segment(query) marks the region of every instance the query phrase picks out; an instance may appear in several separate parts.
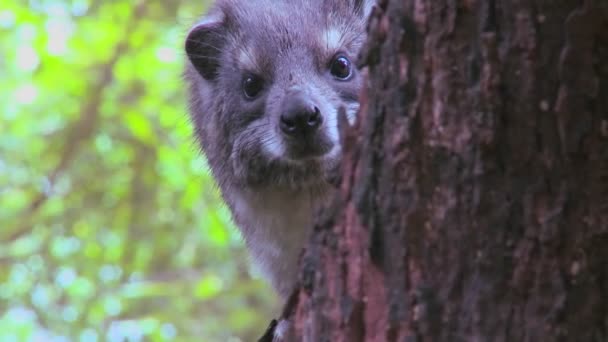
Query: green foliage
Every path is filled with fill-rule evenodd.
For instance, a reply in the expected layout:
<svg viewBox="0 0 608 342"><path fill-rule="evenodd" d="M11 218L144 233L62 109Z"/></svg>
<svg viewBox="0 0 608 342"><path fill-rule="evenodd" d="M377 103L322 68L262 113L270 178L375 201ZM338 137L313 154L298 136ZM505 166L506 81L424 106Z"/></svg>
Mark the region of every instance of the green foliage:
<svg viewBox="0 0 608 342"><path fill-rule="evenodd" d="M267 285L251 276L244 247L219 196L191 133L192 129L187 118L184 89L180 76L184 57L181 48L187 27L203 12L207 2L195 1L35 1L3 2L0 10L0 341L252 341L262 332L277 306Z"/></svg>

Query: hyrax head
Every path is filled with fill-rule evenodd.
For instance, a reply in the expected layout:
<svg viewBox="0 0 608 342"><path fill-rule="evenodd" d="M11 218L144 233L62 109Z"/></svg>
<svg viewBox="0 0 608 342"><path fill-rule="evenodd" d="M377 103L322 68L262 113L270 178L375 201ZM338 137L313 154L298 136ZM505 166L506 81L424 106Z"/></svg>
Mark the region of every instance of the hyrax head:
<svg viewBox="0 0 608 342"><path fill-rule="evenodd" d="M190 84L191 113L197 133L215 176L221 184L228 182L250 187L276 185L298 188L325 183L329 173L338 165L341 155L338 130L338 112L344 110L349 121L353 121L359 106L358 95L362 82L361 76L355 66L356 59L365 38L366 17L371 6L363 0L219 0L208 16L190 30L185 45L188 60L186 76Z"/></svg>

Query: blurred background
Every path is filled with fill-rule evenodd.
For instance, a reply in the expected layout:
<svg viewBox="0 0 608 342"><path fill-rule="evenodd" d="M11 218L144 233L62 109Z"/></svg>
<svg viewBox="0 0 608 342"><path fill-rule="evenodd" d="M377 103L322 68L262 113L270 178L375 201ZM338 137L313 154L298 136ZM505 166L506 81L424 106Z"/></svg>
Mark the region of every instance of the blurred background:
<svg viewBox="0 0 608 342"><path fill-rule="evenodd" d="M277 303L267 284L252 272L240 236L231 224L228 212L221 201L191 132L181 74L183 61L182 44L187 27L203 13L209 1L126 1L76 0L72 1L4 0L0 6L0 341L255 341L276 313Z"/></svg>

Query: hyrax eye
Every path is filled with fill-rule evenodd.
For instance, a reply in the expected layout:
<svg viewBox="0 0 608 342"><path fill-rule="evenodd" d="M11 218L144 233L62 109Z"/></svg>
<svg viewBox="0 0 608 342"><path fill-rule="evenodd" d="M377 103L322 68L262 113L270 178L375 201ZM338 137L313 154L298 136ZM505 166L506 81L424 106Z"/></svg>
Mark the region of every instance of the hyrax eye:
<svg viewBox="0 0 608 342"><path fill-rule="evenodd" d="M351 76L352 72L352 64L346 56L342 55L337 55L332 61L330 67L330 71L332 75L339 79L346 80Z"/></svg>
<svg viewBox="0 0 608 342"><path fill-rule="evenodd" d="M245 95L248 99L254 99L262 90L264 86L264 82L262 78L256 75L249 74L244 77L242 83L243 90Z"/></svg>

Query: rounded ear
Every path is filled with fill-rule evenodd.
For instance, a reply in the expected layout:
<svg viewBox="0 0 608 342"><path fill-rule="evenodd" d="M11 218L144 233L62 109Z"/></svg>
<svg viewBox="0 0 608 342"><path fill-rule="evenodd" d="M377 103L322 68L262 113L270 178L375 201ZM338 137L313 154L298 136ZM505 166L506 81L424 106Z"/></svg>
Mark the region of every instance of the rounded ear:
<svg viewBox="0 0 608 342"><path fill-rule="evenodd" d="M355 8L359 14L360 13L364 18L369 18L370 15L372 10L376 3L376 0L355 0Z"/></svg>
<svg viewBox="0 0 608 342"><path fill-rule="evenodd" d="M219 60L224 42L224 26L223 17L219 15L213 15L204 19L193 27L188 33L185 44L185 50L189 60L202 77L208 80L212 80L216 78L219 65Z"/></svg>

